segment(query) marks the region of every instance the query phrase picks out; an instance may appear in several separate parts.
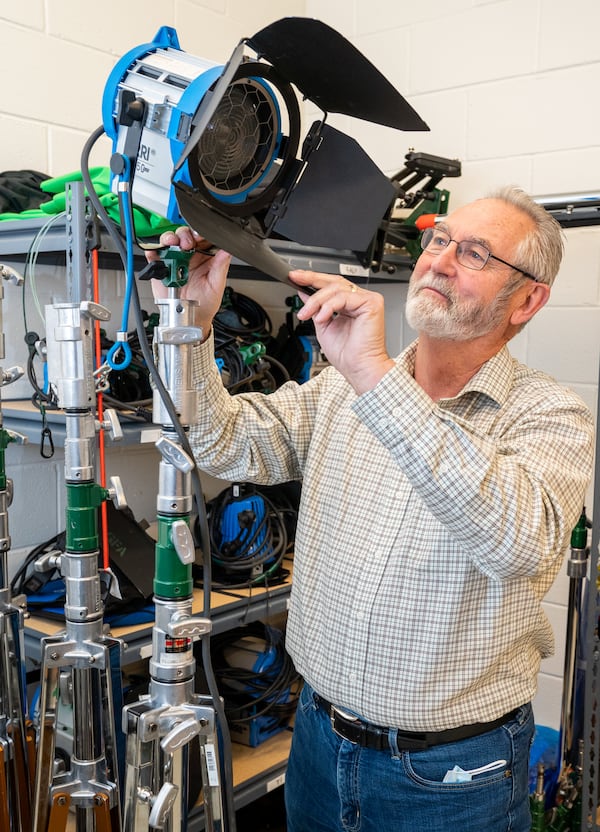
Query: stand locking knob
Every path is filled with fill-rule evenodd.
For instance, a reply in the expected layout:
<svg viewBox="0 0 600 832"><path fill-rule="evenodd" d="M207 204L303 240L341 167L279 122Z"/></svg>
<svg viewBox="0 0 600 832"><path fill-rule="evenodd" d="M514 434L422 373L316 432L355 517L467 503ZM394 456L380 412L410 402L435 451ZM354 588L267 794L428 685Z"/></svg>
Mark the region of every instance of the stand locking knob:
<svg viewBox="0 0 600 832"><path fill-rule="evenodd" d="M24 373L24 369L20 366L17 365L6 370L0 369L0 385L3 386L7 385L17 380L22 377Z"/></svg>
<svg viewBox="0 0 600 832"><path fill-rule="evenodd" d="M163 829L170 815L178 793L178 787L174 784L169 782L165 782L153 802L152 809L150 813L148 822L150 827L156 829Z"/></svg>
<svg viewBox="0 0 600 832"><path fill-rule="evenodd" d="M194 467L194 461L182 449L180 445L164 436L162 436L156 441L155 445L165 460L171 464L183 473L189 473Z"/></svg>
<svg viewBox="0 0 600 832"><path fill-rule="evenodd" d="M120 478L117 475L110 478L111 486L107 489L108 494L114 505L119 511L127 507L127 502Z"/></svg>
<svg viewBox="0 0 600 832"><path fill-rule="evenodd" d="M210 619L175 614L169 622L166 628L169 635L173 638L198 638L211 632L212 628L212 623Z"/></svg>
<svg viewBox="0 0 600 832"><path fill-rule="evenodd" d="M168 754L172 754L185 745L189 744L200 732L200 724L198 720L194 718L190 718L182 721L175 725L166 735L161 742L161 747L164 752Z"/></svg>
<svg viewBox="0 0 600 832"><path fill-rule="evenodd" d="M183 520L175 520L171 527L171 539L176 552L180 560L184 564L190 564L194 562L195 558L195 547L193 537L190 529L187 523Z"/></svg>
<svg viewBox="0 0 600 832"><path fill-rule="evenodd" d="M11 429L5 429L11 442L18 444L28 444L28 437Z"/></svg>
<svg viewBox="0 0 600 832"><path fill-rule="evenodd" d="M116 410L112 409L106 409L104 412L105 419L99 423L101 429L107 430L114 441L119 441L123 439L123 432Z"/></svg>

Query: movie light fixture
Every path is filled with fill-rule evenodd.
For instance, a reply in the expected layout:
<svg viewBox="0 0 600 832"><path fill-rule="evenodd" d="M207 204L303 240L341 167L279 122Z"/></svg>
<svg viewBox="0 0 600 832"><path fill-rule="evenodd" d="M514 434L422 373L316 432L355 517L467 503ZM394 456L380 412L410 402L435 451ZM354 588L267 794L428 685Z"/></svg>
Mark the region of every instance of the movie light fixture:
<svg viewBox="0 0 600 832"><path fill-rule="evenodd" d="M210 241L263 272L284 281L290 266L268 246L268 238L283 238L302 245L353 251L363 261L380 223L398 193L393 183L381 172L354 139L326 124L327 113L338 113L401 130L420 131L429 129L409 104L381 74L348 40L319 20L290 17L277 21L239 43L225 66L183 52L174 28L162 27L152 42L135 48L118 61L108 79L103 98L103 127L113 144L115 190L126 159L133 203L175 222L190 225ZM324 113L303 135L299 98L310 100Z"/></svg>

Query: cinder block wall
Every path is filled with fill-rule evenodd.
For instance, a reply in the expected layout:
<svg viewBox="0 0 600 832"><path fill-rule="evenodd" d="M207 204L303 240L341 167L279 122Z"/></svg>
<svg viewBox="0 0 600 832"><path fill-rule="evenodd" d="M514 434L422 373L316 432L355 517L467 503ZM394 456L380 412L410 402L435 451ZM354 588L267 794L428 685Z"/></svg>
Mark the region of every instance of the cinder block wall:
<svg viewBox="0 0 600 832"><path fill-rule="evenodd" d="M445 181L451 192L451 208L472 200L499 184L516 183L535 195L592 191L600 187L600 111L596 104L600 78L600 5L592 0L573 0L567 8L556 0L449 0L418 4L386 0L325 0L243 3L238 0L171 0L158 6L135 0L125 3L107 0L99 11L73 0L29 0L19 5L0 0L0 26L5 70L1 106L3 128L0 132L0 170L35 168L56 176L79 168L82 144L101 120L100 105L105 81L115 61L132 47L151 39L160 25L175 25L185 51L217 61L226 61L238 40L281 16L296 14L318 17L349 38L409 100L432 129L429 133L406 133L334 116L329 121L354 136L389 175L402 168L405 153L412 148L462 160L462 178ZM600 327L600 230L593 227L568 231L566 257L549 305L513 342L513 352L523 361L548 371L581 394L596 413ZM37 447L11 448L7 454L16 489L10 525L16 546L30 546L52 535L62 522L61 457L50 463L40 462ZM556 631L557 655L545 662L535 706L537 723L559 727L568 580L563 572L544 604ZM110 472L122 474L136 516L154 515L153 473L157 455L152 447L108 451ZM406 287L386 285L389 347L396 352L413 337L402 318ZM10 287L5 290L4 325L7 335L7 364L25 355L19 323L20 305ZM247 283L242 290L259 298L277 322L285 311L285 287ZM120 318L121 277L110 274L103 276L104 301ZM53 283L64 278L59 270L46 270L37 280L41 294L51 296ZM91 164L106 164L110 152L107 141L98 143ZM593 497L591 488L586 505L591 515ZM10 387L2 397L14 397Z"/></svg>

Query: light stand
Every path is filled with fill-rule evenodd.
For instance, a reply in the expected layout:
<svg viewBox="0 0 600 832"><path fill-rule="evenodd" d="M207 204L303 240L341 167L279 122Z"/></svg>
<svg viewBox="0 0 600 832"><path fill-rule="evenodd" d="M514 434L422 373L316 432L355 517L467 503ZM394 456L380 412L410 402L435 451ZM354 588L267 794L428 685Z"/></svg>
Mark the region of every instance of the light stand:
<svg viewBox="0 0 600 832"><path fill-rule="evenodd" d="M219 832L225 829L224 824L215 709L211 698L194 693L195 662L192 645L195 639L208 636L211 626L210 620L192 617L194 543L189 524L193 501L190 475L195 464L183 448L162 397L155 390L152 421L162 426L157 446L161 454L157 503L158 530L154 586L155 622L153 630L149 693L136 703L124 708L123 725L127 740L124 810L124 832L140 832L149 828L180 832L188 830L191 743L198 740L206 828ZM187 256L173 251L170 255L169 277L164 281L169 288L169 296L159 302L160 320L155 335L160 376L184 428L192 424L199 405L197 392L192 382L192 348L203 336L195 321L197 303L179 299L179 289L187 280Z"/></svg>
<svg viewBox="0 0 600 832"><path fill-rule="evenodd" d="M65 608L66 629L64 633L42 639L41 682L38 747L34 799L33 832L54 832L65 829L70 808L75 808L76 832L120 832L121 824L115 706L122 703L120 660L120 642L104 635L102 589L99 571L98 507L110 496L118 508L124 507L125 502L119 478L112 478L110 489L101 488L94 480L96 428L109 429L115 438L121 438L121 431L114 414L106 412L107 421L99 426L95 419L95 384L93 370L93 319L107 320L110 316L107 310L95 303L86 301L79 303L62 303L46 307L46 334L49 377L57 389L59 403L65 412L66 550L59 558L48 556L48 564L37 564L39 568L59 568L65 580L66 599ZM54 775L54 757L58 710L60 702L73 706L73 751L68 771Z"/></svg>

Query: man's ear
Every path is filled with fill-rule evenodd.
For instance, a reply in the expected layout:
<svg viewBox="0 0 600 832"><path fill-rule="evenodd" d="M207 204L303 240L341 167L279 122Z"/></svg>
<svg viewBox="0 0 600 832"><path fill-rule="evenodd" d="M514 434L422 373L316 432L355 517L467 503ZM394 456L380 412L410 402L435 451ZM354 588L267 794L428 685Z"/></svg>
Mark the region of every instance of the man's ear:
<svg viewBox="0 0 600 832"><path fill-rule="evenodd" d="M547 284L539 283L535 283L529 287L527 292L522 298L521 302L513 311L511 315L510 322L513 326L521 327L529 321L547 302L550 296L550 288Z"/></svg>

